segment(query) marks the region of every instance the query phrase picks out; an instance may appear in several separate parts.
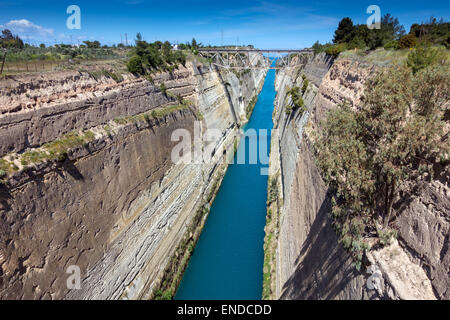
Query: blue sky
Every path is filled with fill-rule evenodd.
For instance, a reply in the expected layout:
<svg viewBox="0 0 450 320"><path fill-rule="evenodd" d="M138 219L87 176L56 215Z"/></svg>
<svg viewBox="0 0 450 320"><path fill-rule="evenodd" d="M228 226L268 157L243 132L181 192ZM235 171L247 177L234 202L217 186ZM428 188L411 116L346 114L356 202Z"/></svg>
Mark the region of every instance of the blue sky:
<svg viewBox="0 0 450 320"><path fill-rule="evenodd" d="M390 13L399 19L408 32L412 23L428 20L430 16L442 17L448 21L450 16L450 8L449 1L438 0L428 1L374 1L318 0L302 1L250 1L242 0L210 1L196 0L191 1L163 0L133 0L87 1L83 0L59 1L42 1L0 0L0 28L10 28L25 40L37 44L43 42L50 44L57 42L70 43L71 35L74 45L79 41L95 39L107 44L119 43L127 33L129 41L133 39L137 32L141 32L146 41L167 40L174 42L186 42L194 37L203 44L221 45L223 32L224 44L252 44L260 48L298 48L309 47L317 40L324 42L330 41L340 19L347 16L351 17L355 23L364 23L368 17L366 9L369 5L374 4L380 6L382 15ZM74 4L81 8L81 30L70 30L66 28L66 21L69 16L66 12L67 7Z"/></svg>

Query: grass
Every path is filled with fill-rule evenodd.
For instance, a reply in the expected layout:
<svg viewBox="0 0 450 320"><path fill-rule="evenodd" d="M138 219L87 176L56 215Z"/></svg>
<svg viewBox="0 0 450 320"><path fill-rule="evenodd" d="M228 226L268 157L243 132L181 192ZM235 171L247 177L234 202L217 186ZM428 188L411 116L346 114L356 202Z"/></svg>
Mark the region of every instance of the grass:
<svg viewBox="0 0 450 320"><path fill-rule="evenodd" d="M158 300L171 300L175 295L183 274L188 264L190 258L194 250L203 226L202 221L209 212L208 206L207 205L211 203L218 191L222 180L224 176L224 172L222 172L215 178L207 197L202 206L200 206L188 226L183 238L169 262L164 271L161 282L153 291L153 299Z"/></svg>
<svg viewBox="0 0 450 320"><path fill-rule="evenodd" d="M273 256L270 248L271 244L272 246L273 234L269 234L265 240L264 251L263 277L263 287L262 300L266 300L270 299L271 293L271 282L272 280L271 271Z"/></svg>
<svg viewBox="0 0 450 320"><path fill-rule="evenodd" d="M172 105L155 109L150 112L148 112L132 116L118 117L113 120L116 124L123 125L132 123L136 123L140 121L144 121L148 122L151 118L155 119L159 119L164 117L177 111L188 109L191 103L187 100L183 100L183 103L178 105ZM108 131L106 127L105 125L105 131ZM201 116L200 112L197 116ZM108 126L109 130L111 128Z"/></svg>
<svg viewBox="0 0 450 320"><path fill-rule="evenodd" d="M257 102L258 96L256 95L254 96L253 96L246 109L246 115L247 119L249 119L252 113Z"/></svg>
<svg viewBox="0 0 450 320"><path fill-rule="evenodd" d="M204 120L204 116L203 115L199 110L196 114L196 115L198 119L198 120L203 121Z"/></svg>
<svg viewBox="0 0 450 320"><path fill-rule="evenodd" d="M388 66L393 64L398 65L404 64L410 51L409 49L395 50L387 50L383 48L380 48L375 50L368 53L364 51L359 49L346 51L340 54L339 59L345 58L365 64L370 65L374 65L382 67Z"/></svg>
<svg viewBox="0 0 450 320"><path fill-rule="evenodd" d="M105 125L103 128L108 135L111 135L112 129L110 125Z"/></svg>
<svg viewBox="0 0 450 320"><path fill-rule="evenodd" d="M263 276L263 282L262 299L265 300L271 299L273 294L272 289L274 280L273 273L276 263L275 259L277 238L277 232L279 225L279 207L281 206L279 198L279 187L278 182L279 172L277 174L269 178L267 198L267 208L265 232L264 243L264 253Z"/></svg>
<svg viewBox="0 0 450 320"><path fill-rule="evenodd" d="M98 78L102 76L106 76L111 78L120 83L123 79L119 73L128 71L123 68L124 63L122 58L113 58L111 59L84 59L78 60L73 64L68 63L68 59L60 60L40 60L18 61L6 61L4 68L3 73L9 75L24 73L44 72L60 70L65 70L67 69L90 73L92 77ZM109 70L89 72L84 68L87 66L93 66L98 67L99 65L103 65L107 67L113 65L117 66L120 71L116 72L109 72Z"/></svg>
<svg viewBox="0 0 450 320"><path fill-rule="evenodd" d="M24 62L14 61L8 62L8 60L5 64L3 72L6 74L13 74L25 72L39 72L52 71L59 65L66 62L64 61L34 61Z"/></svg>
<svg viewBox="0 0 450 320"><path fill-rule="evenodd" d="M7 160L2 158L1 160L0 158L0 179L4 178L8 175L18 170L18 167L13 163Z"/></svg>
<svg viewBox="0 0 450 320"><path fill-rule="evenodd" d="M69 132L62 137L51 142L44 144L41 148L27 151L22 154L19 159L22 166L26 166L30 164L43 162L49 160L54 160L63 161L67 158L68 150L86 145L95 139L95 134L89 130L88 131L78 132ZM189 109L191 104L190 100L182 100L182 104L178 105L173 105L156 109L151 112L141 114L133 116L120 117L113 120L116 124L124 125L141 121L149 122L151 118L157 119L162 118L177 111L182 110ZM11 161L1 158L0 161L0 179L2 179L20 169ZM109 136L113 131L110 124L108 124L102 127ZM199 113L196 115L201 119L203 119L203 115Z"/></svg>
<svg viewBox="0 0 450 320"><path fill-rule="evenodd" d="M167 95L167 88L164 83L161 83L160 86L160 91L165 95Z"/></svg>
<svg viewBox="0 0 450 320"><path fill-rule="evenodd" d="M181 104L183 105L176 105L170 106L163 108L159 108L155 110L152 111L151 114L153 118L162 118L177 111L182 110L188 109L190 107L186 104Z"/></svg>
<svg viewBox="0 0 450 320"><path fill-rule="evenodd" d="M34 150L28 151L22 154L21 160L21 164L25 166L31 163L37 163L42 162L48 160L53 160L64 161L66 158L69 150L78 147L83 146L95 139L95 135L90 131L80 132L82 133L75 132L71 132L66 134L62 137L51 142L44 144L42 149L38 150Z"/></svg>
<svg viewBox="0 0 450 320"><path fill-rule="evenodd" d="M158 287L153 291L153 300L171 300L175 295L183 274L187 266L194 249L201 230L201 222L203 218L209 211L205 206L199 208L196 214L188 227L183 239L177 248L175 253L171 258L164 272L162 280Z"/></svg>
<svg viewBox="0 0 450 320"><path fill-rule="evenodd" d="M213 59L211 58L207 58L199 55L195 55L189 51L187 50L183 50L183 51L186 55L187 62L188 61L196 61L203 64L204 65L209 66L213 61Z"/></svg>
<svg viewBox="0 0 450 320"><path fill-rule="evenodd" d="M79 71L88 73L89 75L97 81L103 77L105 77L113 79L114 81L118 83L123 81L124 80L121 74L117 73L104 69L93 71L81 69L82 70Z"/></svg>

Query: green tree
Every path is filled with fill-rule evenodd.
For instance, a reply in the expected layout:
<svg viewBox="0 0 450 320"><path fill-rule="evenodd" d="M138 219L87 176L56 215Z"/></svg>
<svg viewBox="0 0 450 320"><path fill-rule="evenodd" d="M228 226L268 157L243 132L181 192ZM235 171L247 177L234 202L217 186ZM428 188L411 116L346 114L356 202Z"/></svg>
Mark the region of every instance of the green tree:
<svg viewBox="0 0 450 320"><path fill-rule="evenodd" d="M340 43L338 44L326 47L325 52L330 55L334 57L336 57L342 52L346 50L347 50L347 44L345 43Z"/></svg>
<svg viewBox="0 0 450 320"><path fill-rule="evenodd" d="M356 261L360 264L361 252L365 247L362 238L365 234L375 231L381 235L394 234L388 230L392 215L392 207L405 181L416 181L422 172L427 171L433 174L433 164L439 159L447 161L450 148L445 139L445 119L446 105L450 97L450 73L444 68L425 68L414 76L407 67L393 67L381 71L366 82L362 103L357 112L345 104L329 112L326 119L315 132L315 146L317 163L325 180L332 190L333 216L335 228L345 248L349 250Z"/></svg>
<svg viewBox="0 0 450 320"><path fill-rule="evenodd" d="M313 44L312 49L313 49L315 54L317 54L323 51L323 45L321 45L319 41L317 41Z"/></svg>
<svg viewBox="0 0 450 320"><path fill-rule="evenodd" d="M384 47L386 50L393 49L399 49L399 41L393 40L388 42L384 45Z"/></svg>
<svg viewBox="0 0 450 320"><path fill-rule="evenodd" d="M405 35L405 31L404 27L400 24L398 18L396 18L389 14L387 14L382 18L381 23L381 30L383 31L384 37L384 42L394 40L399 40L401 37Z"/></svg>
<svg viewBox="0 0 450 320"><path fill-rule="evenodd" d="M98 41L90 41L86 40L88 41L83 41L83 42L87 47L92 49L93 48L100 48L101 46L100 42Z"/></svg>
<svg viewBox="0 0 450 320"><path fill-rule="evenodd" d="M173 51L171 45L168 41L164 42L158 41L151 43L145 42L139 32L136 36L135 46L133 50L132 59L129 60L128 67L129 71L138 74L145 75L155 70L167 71L171 72L177 68L179 64L185 65L186 57L184 53L180 51Z"/></svg>
<svg viewBox="0 0 450 320"><path fill-rule="evenodd" d="M406 35L401 38L400 39L398 43L399 48L405 49L406 48L411 48L415 47L417 43L416 40L415 36L411 34L407 34L409 35Z"/></svg>
<svg viewBox="0 0 450 320"><path fill-rule="evenodd" d="M412 70L414 74L421 70L426 68L432 65L441 63L445 65L446 53L438 48L433 48L428 44L422 43L409 53L407 60L407 64Z"/></svg>
<svg viewBox="0 0 450 320"><path fill-rule="evenodd" d="M14 36L10 30L8 29L4 29L3 31L2 29L2 34L0 37L0 47L3 48L11 48L22 49L25 47L23 42L18 35Z"/></svg>
<svg viewBox="0 0 450 320"><path fill-rule="evenodd" d="M128 71L134 74L144 75L145 73L141 58L138 56L132 56L127 64L127 67Z"/></svg>
<svg viewBox="0 0 450 320"><path fill-rule="evenodd" d="M450 23L445 21L442 17L440 20L438 20L432 16L427 22L420 24L413 24L410 29L410 34L412 34L417 38L423 41L429 42L435 44L440 44L449 47L450 41Z"/></svg>
<svg viewBox="0 0 450 320"><path fill-rule="evenodd" d="M379 29L368 30L365 40L366 43L370 49L374 49L378 47L382 47L389 42L400 39L404 35L405 31L403 26L399 24L398 18L395 18L389 14L387 14L382 17L381 22L381 28Z"/></svg>
<svg viewBox="0 0 450 320"><path fill-rule="evenodd" d="M339 23L337 30L336 30L334 35L333 42L337 44L350 41L351 37L353 33L354 29L353 21L348 17L342 19Z"/></svg>
<svg viewBox="0 0 450 320"><path fill-rule="evenodd" d="M197 50L199 47L197 42L195 38L193 38L191 43L191 47L193 50Z"/></svg>
<svg viewBox="0 0 450 320"><path fill-rule="evenodd" d="M360 49L364 49L366 45L365 41L362 39L358 37L354 37L348 44L348 49L356 49L354 48Z"/></svg>

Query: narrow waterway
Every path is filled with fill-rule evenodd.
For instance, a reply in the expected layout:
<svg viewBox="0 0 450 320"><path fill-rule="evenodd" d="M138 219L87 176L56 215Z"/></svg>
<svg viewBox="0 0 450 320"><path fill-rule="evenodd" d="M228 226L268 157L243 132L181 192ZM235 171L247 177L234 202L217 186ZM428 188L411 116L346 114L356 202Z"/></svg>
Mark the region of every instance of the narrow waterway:
<svg viewBox="0 0 450 320"><path fill-rule="evenodd" d="M249 138L244 144L241 140L238 151L246 148L247 159L246 164L236 164L236 154L234 164L230 165L224 178L221 187L211 208L210 213L180 285L175 298L180 300L201 299L261 299L262 294L263 260L263 247L267 192L267 175L261 175L261 168L267 168L268 164L249 164L248 158ZM276 92L274 86L275 70L269 70L266 77L265 82L250 120L244 130L254 129L258 132L262 129L267 129L268 140L267 145L267 156L270 148L270 131L273 125L272 120L273 105Z"/></svg>

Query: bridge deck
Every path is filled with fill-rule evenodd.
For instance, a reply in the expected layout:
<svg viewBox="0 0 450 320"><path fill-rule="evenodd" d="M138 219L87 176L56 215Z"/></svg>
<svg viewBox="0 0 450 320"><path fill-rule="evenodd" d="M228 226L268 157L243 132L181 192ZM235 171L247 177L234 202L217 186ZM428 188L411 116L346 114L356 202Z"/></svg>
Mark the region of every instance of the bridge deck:
<svg viewBox="0 0 450 320"><path fill-rule="evenodd" d="M311 49L249 49L232 49L216 48L218 49L212 48L202 48L197 50L200 52L252 52L273 53L298 53L309 52L313 52L313 50Z"/></svg>

